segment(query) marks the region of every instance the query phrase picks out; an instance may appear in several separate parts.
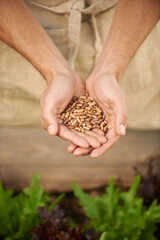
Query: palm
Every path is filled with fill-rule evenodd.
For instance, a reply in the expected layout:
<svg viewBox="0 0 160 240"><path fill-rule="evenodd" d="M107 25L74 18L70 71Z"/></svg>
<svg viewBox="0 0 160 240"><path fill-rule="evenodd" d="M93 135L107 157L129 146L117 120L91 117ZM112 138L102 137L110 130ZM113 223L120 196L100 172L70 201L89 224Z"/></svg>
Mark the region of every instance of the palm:
<svg viewBox="0 0 160 240"><path fill-rule="evenodd" d="M72 98L73 96L77 96L84 95L85 89L84 83L80 77L76 74L75 73L72 79L72 75L68 77L66 76L56 76L50 84L48 85L41 98L42 121L42 126L44 129L48 129L50 135L56 135L56 134L63 139L66 140L70 141L71 143L81 147L88 148L90 145L96 148L100 146L99 140L101 142L105 142L105 139L95 133L92 134L92 136L89 134L85 134L74 131L69 129L63 125L61 123L60 115L68 104ZM51 126L52 128L49 127Z"/></svg>
<svg viewBox="0 0 160 240"><path fill-rule="evenodd" d="M97 157L101 155L114 145L118 139L120 135L124 135L120 133L119 132L119 126L120 122L126 125L127 119L127 115L126 98L122 91L121 90L116 80L113 76L107 75L100 76L96 76L96 74L91 74L91 75L87 80L86 84L86 88L89 93L89 95L95 99L99 104L102 108L104 112L106 120L108 121L108 131L106 135L107 141L107 142L103 144L98 148L97 149L89 148L86 150L79 148L79 152L81 155L85 155L91 153L91 157Z"/></svg>

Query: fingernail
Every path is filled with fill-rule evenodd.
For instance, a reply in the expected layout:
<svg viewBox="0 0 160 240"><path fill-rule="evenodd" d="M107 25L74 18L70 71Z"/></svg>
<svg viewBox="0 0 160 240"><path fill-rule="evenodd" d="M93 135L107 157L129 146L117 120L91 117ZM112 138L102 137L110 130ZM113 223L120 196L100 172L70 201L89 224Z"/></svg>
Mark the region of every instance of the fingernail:
<svg viewBox="0 0 160 240"><path fill-rule="evenodd" d="M126 131L126 129L124 125L122 123L120 126L120 130L121 134L125 135Z"/></svg>
<svg viewBox="0 0 160 240"><path fill-rule="evenodd" d="M49 125L48 130L49 135L55 134L54 133L54 126L53 125Z"/></svg>

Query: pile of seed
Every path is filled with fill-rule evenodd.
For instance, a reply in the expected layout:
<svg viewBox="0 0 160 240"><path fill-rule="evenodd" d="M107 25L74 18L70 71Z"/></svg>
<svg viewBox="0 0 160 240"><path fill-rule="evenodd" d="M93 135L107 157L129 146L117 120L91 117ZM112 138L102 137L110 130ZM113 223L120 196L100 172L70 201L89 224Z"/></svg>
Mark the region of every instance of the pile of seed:
<svg viewBox="0 0 160 240"><path fill-rule="evenodd" d="M80 132L85 132L85 130L100 129L104 131L106 133L108 128L107 126L107 122L105 119L105 117L102 109L95 100L86 93L86 95L84 96L76 97L76 96L72 98L72 99L62 114L61 113L62 124L66 126L71 129L74 129Z"/></svg>

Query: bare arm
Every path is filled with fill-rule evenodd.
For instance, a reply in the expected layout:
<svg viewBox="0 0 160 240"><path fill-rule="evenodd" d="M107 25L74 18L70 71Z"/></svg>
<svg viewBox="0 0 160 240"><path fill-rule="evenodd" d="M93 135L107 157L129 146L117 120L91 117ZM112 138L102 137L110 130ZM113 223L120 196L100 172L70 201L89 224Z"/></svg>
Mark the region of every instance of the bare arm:
<svg viewBox="0 0 160 240"><path fill-rule="evenodd" d="M74 153L79 155L88 154L91 152L91 157L97 157L101 155L113 146L121 135L125 135L125 131L127 124L127 100L119 85L119 82L127 66L139 47L154 27L160 18L160 0L119 0L116 9L112 24L107 38L97 63L93 71L86 82L86 87L91 96L94 97L103 109L105 113L108 124L109 130L106 136L108 140L107 142L97 149L88 149L88 151L81 148L75 148Z"/></svg>
<svg viewBox="0 0 160 240"><path fill-rule="evenodd" d="M134 55L141 44L145 39L154 27L160 18L160 0L119 0L116 9L113 21L107 38L98 62L96 67L98 71L105 72L107 71L115 75L118 80L120 79L128 64Z"/></svg>
<svg viewBox="0 0 160 240"><path fill-rule="evenodd" d="M87 136L86 134L82 137L71 131L66 127L60 124L59 116L74 95L84 95L84 91L85 89L83 81L78 74L73 71L70 66L37 20L29 9L22 0L0 0L0 39L12 47L32 63L46 79L47 86L41 97L41 101L40 101L42 117L41 122L42 127L48 131L50 135L55 135L57 134L62 138L83 147L96 146L101 146L99 141L106 142L104 137L99 140L99 135Z"/></svg>
<svg viewBox="0 0 160 240"><path fill-rule="evenodd" d="M0 0L0 39L15 49L32 63L39 71L45 78L47 82L60 70L66 72L66 69L70 69L67 62L39 23L30 10L22 0Z"/></svg>

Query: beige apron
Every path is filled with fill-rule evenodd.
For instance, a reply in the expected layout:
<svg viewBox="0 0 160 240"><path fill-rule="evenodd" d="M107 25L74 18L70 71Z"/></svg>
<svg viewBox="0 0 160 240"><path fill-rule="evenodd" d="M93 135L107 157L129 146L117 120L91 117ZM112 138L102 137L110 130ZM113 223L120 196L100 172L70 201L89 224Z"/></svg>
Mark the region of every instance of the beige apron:
<svg viewBox="0 0 160 240"><path fill-rule="evenodd" d="M92 70L101 51L110 27L115 9L116 0L33 0L35 1L25 0L26 3L62 53L72 66L82 77L85 80ZM45 87L45 81L41 75L25 58L1 41L0 44L0 126L40 126L40 113L39 102L40 96ZM121 82L121 85L128 97L129 117L129 127L136 129L160 129L160 58L160 22L159 22L137 52L129 65Z"/></svg>

